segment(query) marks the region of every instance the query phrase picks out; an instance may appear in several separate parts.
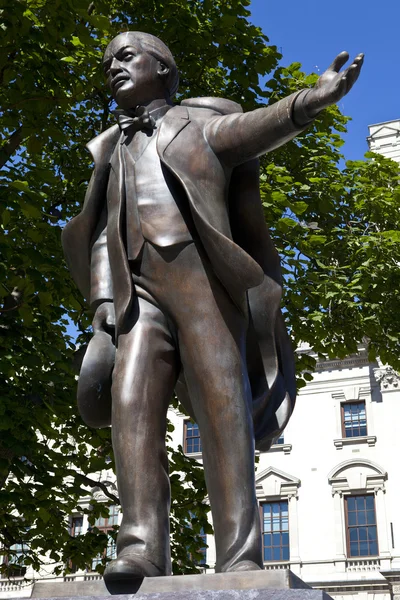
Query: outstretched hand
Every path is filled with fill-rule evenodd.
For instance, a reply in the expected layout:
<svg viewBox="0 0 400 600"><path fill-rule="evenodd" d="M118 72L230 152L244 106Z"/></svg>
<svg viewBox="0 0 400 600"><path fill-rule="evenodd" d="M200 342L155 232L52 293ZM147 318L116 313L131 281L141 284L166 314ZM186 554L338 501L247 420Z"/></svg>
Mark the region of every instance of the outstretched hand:
<svg viewBox="0 0 400 600"><path fill-rule="evenodd" d="M348 52L344 51L339 54L325 72L321 76L314 87L308 93L304 100L305 104L304 108L307 114L311 118L315 117L320 111L329 106L336 103L349 92L356 81L360 73L364 58L364 54L357 55L352 64L341 73L340 70L349 58Z"/></svg>

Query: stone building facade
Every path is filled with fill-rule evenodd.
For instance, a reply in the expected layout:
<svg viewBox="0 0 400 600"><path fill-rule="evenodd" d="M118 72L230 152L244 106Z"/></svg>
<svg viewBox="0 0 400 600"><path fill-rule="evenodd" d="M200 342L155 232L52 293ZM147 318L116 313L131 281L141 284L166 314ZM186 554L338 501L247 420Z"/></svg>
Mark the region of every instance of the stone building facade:
<svg viewBox="0 0 400 600"><path fill-rule="evenodd" d="M394 120L375 124L369 126L369 135L367 138L368 145L370 150L383 155L388 158L400 163L400 120Z"/></svg>

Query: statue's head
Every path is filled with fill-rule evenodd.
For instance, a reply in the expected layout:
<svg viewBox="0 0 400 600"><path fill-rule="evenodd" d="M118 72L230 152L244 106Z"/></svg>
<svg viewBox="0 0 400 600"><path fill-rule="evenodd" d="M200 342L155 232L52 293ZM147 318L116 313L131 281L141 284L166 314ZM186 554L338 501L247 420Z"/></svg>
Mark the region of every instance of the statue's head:
<svg viewBox="0 0 400 600"><path fill-rule="evenodd" d="M174 96L178 88L179 77L175 61L169 49L160 39L150 34L139 32L126 32L120 34L111 41L104 54L103 65L109 87L115 100L121 108L128 109L148 103L155 99L164 98L168 100Z"/></svg>

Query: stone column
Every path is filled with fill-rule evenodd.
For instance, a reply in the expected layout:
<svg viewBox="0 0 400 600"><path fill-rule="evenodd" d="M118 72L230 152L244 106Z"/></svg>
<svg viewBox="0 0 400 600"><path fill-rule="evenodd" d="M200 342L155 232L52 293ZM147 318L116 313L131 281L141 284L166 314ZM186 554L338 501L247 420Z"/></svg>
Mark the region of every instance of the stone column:
<svg viewBox="0 0 400 600"><path fill-rule="evenodd" d="M290 568L296 575L301 576L301 562L299 548L299 546L298 512L297 505L298 502L297 493L292 493L287 495L288 501L289 531L290 559L291 564Z"/></svg>
<svg viewBox="0 0 400 600"><path fill-rule="evenodd" d="M334 512L334 524L335 546L335 570L341 573L345 572L346 558L346 542L343 500L343 494L341 490L333 490Z"/></svg>
<svg viewBox="0 0 400 600"><path fill-rule="evenodd" d="M380 557L390 559L390 549L388 532L386 515L385 498L385 493L384 486L380 486L375 489L376 517L377 530L379 553ZM381 564L381 569L386 566Z"/></svg>

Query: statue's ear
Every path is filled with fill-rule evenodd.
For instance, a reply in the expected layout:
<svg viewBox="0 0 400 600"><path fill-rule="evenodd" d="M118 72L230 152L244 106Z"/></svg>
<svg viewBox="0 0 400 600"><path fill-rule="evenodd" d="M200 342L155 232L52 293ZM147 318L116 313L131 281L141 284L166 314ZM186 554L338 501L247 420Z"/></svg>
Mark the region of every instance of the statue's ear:
<svg viewBox="0 0 400 600"><path fill-rule="evenodd" d="M164 63L160 61L158 61L158 68L157 72L160 77L165 78L167 77L170 71L169 67Z"/></svg>

